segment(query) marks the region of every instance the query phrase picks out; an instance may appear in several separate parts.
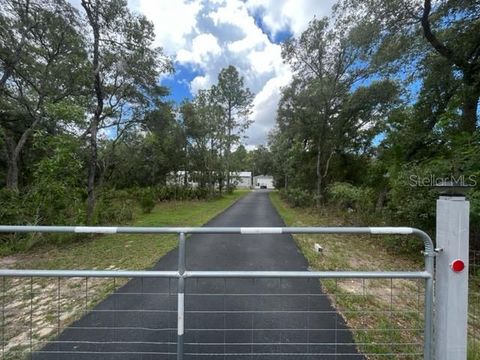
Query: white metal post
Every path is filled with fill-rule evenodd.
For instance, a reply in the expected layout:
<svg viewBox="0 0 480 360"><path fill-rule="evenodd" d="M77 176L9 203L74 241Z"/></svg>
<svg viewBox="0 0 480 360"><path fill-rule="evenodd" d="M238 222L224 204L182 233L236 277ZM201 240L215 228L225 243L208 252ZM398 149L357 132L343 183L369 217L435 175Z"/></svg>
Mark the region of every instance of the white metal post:
<svg viewBox="0 0 480 360"><path fill-rule="evenodd" d="M468 271L469 249L469 202L462 196L442 196L437 200L436 243L438 253L436 260L435 289L435 360L467 360L467 331L468 309ZM464 268L460 270L463 264Z"/></svg>

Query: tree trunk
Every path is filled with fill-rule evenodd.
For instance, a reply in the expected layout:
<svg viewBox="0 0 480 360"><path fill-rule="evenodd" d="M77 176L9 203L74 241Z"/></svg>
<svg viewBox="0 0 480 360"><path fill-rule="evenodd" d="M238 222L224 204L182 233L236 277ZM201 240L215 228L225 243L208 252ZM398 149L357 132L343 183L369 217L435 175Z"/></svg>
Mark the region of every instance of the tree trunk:
<svg viewBox="0 0 480 360"><path fill-rule="evenodd" d="M20 155L30 135L40 122L41 114L39 118L35 119L27 130L23 132L20 138L16 144L14 138L7 135L4 137L6 145L7 155L7 170L6 187L12 190L18 191L19 173L19 168L18 164L20 157Z"/></svg>
<svg viewBox="0 0 480 360"><path fill-rule="evenodd" d="M316 190L316 207L319 208L322 204L322 183L321 162L321 152L320 143L317 147L317 151L316 172L317 179Z"/></svg>
<svg viewBox="0 0 480 360"><path fill-rule="evenodd" d="M226 151L226 157L225 155L226 161L226 186L227 192L230 188L230 161L229 163L230 155L230 143L228 143ZM230 136L230 130L229 132L229 138Z"/></svg>
<svg viewBox="0 0 480 360"><path fill-rule="evenodd" d="M462 117L460 126L461 130L467 132L471 134L476 131L477 125L477 112L479 99L480 95L479 91L475 91L475 87L467 85L464 93Z"/></svg>
<svg viewBox="0 0 480 360"><path fill-rule="evenodd" d="M18 190L18 160L15 155L15 143L13 139L6 134L4 135L5 142L5 148L7 156L7 167L6 186L8 189L16 191Z"/></svg>
<svg viewBox="0 0 480 360"><path fill-rule="evenodd" d="M8 169L7 168L6 188L7 188L14 191L18 191L18 176L19 172L18 167L18 159L14 158L9 158L7 163Z"/></svg>
<svg viewBox="0 0 480 360"><path fill-rule="evenodd" d="M229 103L228 113L227 134L228 138L227 138L226 159L226 166L227 170L226 179L226 185L227 193L230 189L230 161L231 141L232 120L232 109L230 104Z"/></svg>
<svg viewBox="0 0 480 360"><path fill-rule="evenodd" d="M375 209L376 212L381 212L384 207L388 191L386 190L388 189L382 189L378 195L376 204Z"/></svg>
<svg viewBox="0 0 480 360"><path fill-rule="evenodd" d="M95 196L95 183L97 163L97 137L98 129L103 111L103 88L100 70L100 51L99 47L100 37L100 16L97 1L93 6L89 3L83 1L81 3L87 14L88 19L93 31L93 51L92 72L94 83L94 88L97 104L95 111L91 120L90 129L90 157L88 167L87 201L87 223L92 225L95 208L96 199Z"/></svg>
<svg viewBox="0 0 480 360"><path fill-rule="evenodd" d="M90 157L88 167L88 173L87 196L87 223L92 225L94 215L96 199L95 196L95 182L97 163L97 135L98 125L96 119L92 120L90 134L91 132L90 143Z"/></svg>

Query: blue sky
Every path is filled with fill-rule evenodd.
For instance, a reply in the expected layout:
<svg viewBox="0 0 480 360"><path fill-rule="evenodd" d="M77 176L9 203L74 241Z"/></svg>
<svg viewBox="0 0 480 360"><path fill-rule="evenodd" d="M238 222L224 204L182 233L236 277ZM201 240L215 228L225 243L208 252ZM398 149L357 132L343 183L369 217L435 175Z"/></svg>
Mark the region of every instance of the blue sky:
<svg viewBox="0 0 480 360"><path fill-rule="evenodd" d="M220 70L229 65L235 65L244 78L246 84L255 95L252 116L253 123L246 133L244 144L248 147L254 147L266 143L268 134L274 126L276 114L281 88L291 81L292 71L281 59L281 42L291 36L298 36L308 26L308 22L315 16L322 17L329 14L333 0L166 0L129 0L129 6L134 10L144 14L154 23L156 36L155 44L162 47L167 54L174 60L176 70L175 74L162 77L162 84L169 87L171 91L170 99L178 103L187 98L191 98L198 90L208 88L215 83Z"/></svg>
<svg viewBox="0 0 480 360"><path fill-rule="evenodd" d="M201 74L200 72L187 65L175 64L175 72L173 76L166 78L161 81L162 84L170 89L170 95L168 98L178 104L182 102L183 100L192 98L192 93L189 85L192 80L197 76Z"/></svg>
<svg viewBox="0 0 480 360"><path fill-rule="evenodd" d="M190 85L191 81L197 76L202 75L202 71L188 64L181 64L177 62L175 65L175 72L173 76L162 80L162 84L170 89L170 96L167 98L178 104L185 100L193 99L193 96ZM293 33L288 29L283 30L276 33L271 32L263 23L260 14L251 13L255 20L255 23L269 39L272 43L281 45L282 42L293 36Z"/></svg>

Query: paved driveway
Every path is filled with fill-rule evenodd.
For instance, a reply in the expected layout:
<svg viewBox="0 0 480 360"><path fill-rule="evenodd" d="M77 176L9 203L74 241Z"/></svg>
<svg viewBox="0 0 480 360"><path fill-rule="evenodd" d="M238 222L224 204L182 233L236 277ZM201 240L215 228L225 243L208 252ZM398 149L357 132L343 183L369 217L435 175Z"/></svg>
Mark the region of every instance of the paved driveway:
<svg viewBox="0 0 480 360"><path fill-rule="evenodd" d="M186 279L185 359L364 359L357 352L349 329L323 293L318 280L294 279ZM36 359L176 359L176 279L137 279L129 282L98 305L92 311L63 331L60 336L34 355ZM187 270L307 270L308 264L290 235L221 235L197 234L187 239ZM284 223L273 206L266 191L256 191L247 195L210 222L205 226L253 226L268 227L284 226ZM174 250L158 261L154 268L158 270L176 270L178 252Z"/></svg>

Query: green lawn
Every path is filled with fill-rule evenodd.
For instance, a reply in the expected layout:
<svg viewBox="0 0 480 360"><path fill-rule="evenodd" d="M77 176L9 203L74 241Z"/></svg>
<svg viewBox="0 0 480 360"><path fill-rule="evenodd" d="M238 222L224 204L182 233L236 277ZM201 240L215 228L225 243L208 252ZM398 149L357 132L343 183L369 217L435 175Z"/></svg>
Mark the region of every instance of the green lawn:
<svg viewBox="0 0 480 360"><path fill-rule="evenodd" d="M6 267L25 268L54 269L145 269L151 266L161 257L177 245L177 239L176 235L130 234L113 234L111 235L95 236L74 242L68 242L62 245L47 245L33 249L28 253L5 258ZM158 204L150 214L141 214L130 226L201 226L231 205L248 192L244 191L237 191L218 199L207 201L185 201L167 202Z"/></svg>

